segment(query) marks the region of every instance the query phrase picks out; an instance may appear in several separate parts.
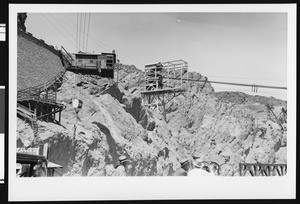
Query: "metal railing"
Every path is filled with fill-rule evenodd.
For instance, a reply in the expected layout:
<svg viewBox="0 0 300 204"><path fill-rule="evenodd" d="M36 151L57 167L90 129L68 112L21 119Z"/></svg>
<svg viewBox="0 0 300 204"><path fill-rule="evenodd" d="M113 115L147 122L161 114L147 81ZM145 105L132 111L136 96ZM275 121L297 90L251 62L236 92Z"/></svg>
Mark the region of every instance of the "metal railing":
<svg viewBox="0 0 300 204"><path fill-rule="evenodd" d="M54 94L50 93L41 97L41 94L42 92L47 90L47 89L58 81L60 81L60 78L62 78L65 72L65 70L52 78L45 83L35 86L26 88L19 91L18 91L17 95L17 99L18 101L29 100L46 100L49 102L53 101L52 102L56 101L56 97Z"/></svg>
<svg viewBox="0 0 300 204"><path fill-rule="evenodd" d="M67 52L65 48L62 45L61 47L61 52L60 50L62 60L64 65L66 69L68 69L75 64L73 62L74 60L71 54Z"/></svg>
<svg viewBox="0 0 300 204"><path fill-rule="evenodd" d="M249 172L251 176L277 176L275 175L281 176L285 175L287 172L287 164L268 164L250 163L240 163L239 166L239 170L240 176L244 176Z"/></svg>

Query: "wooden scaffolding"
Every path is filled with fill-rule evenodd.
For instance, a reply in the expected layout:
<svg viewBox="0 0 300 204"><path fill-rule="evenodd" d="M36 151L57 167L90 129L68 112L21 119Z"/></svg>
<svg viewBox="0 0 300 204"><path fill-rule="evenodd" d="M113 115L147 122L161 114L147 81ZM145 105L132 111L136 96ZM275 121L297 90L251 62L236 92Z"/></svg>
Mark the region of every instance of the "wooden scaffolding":
<svg viewBox="0 0 300 204"><path fill-rule="evenodd" d="M64 71L53 78L47 82L41 85L20 90L17 95L17 114L30 121L35 135L37 135L38 129L37 120L44 120L48 122L56 122L61 123L61 112L64 108L64 105L56 102L57 98L57 90L59 86L63 83L64 75ZM59 114L57 119L56 114Z"/></svg>
<svg viewBox="0 0 300 204"><path fill-rule="evenodd" d="M186 79L188 79L188 63L182 60L175 60L177 61L161 62L155 64L145 65L145 90L141 92L143 99L143 105L147 107L156 109L159 113L163 114L165 120L167 121L166 114L165 105L169 102L175 97L185 91L183 84L184 75L186 74ZM181 80L172 80L175 78Z"/></svg>

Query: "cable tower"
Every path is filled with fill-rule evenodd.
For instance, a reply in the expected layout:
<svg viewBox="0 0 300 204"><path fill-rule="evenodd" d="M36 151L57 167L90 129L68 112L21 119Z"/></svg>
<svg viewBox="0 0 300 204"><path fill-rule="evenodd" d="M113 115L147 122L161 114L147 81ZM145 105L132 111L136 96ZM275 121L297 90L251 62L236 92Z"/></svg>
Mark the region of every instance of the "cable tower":
<svg viewBox="0 0 300 204"><path fill-rule="evenodd" d="M165 105L169 102L175 97L182 93L185 90L183 86L183 80L188 78L188 63L182 60L174 60L176 61L161 62L154 64L150 64L145 66L145 90L141 92L143 100L143 105L149 108L156 109L158 112L163 114L165 121L167 121L165 109ZM179 79L179 83L171 79L174 78Z"/></svg>

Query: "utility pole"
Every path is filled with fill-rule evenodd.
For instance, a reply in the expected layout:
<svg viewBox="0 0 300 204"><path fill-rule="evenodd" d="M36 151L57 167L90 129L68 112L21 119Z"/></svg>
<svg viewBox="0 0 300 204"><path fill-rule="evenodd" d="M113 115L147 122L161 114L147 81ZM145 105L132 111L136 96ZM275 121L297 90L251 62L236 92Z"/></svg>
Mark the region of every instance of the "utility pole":
<svg viewBox="0 0 300 204"><path fill-rule="evenodd" d="M121 60L117 59L118 64L117 69L117 83L118 85L119 76L118 71L119 73L120 65L120 61Z"/></svg>

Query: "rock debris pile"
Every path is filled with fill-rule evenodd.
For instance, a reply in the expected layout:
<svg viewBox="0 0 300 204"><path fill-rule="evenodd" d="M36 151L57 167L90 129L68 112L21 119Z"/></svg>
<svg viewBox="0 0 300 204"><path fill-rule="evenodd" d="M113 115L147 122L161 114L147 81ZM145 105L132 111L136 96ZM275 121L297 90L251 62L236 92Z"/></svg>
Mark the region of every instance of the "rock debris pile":
<svg viewBox="0 0 300 204"><path fill-rule="evenodd" d="M215 92L210 83L184 82L187 90L166 104L167 121L155 111L142 107L140 91L144 89L144 73L134 66L122 65L119 75L119 85L112 80L89 75L82 75L67 71L65 75L67 79L59 89L57 101L67 106L62 112L61 124L48 123L43 121L38 121L39 130L38 138L34 138L32 128L24 121L18 118L17 139L17 145L21 146L26 139L36 143L49 143L49 160L63 166L63 176L110 176L114 171L120 155L126 155L131 161L128 173L131 176L171 176L180 166L180 160L185 157L190 159L199 157L205 160L228 165L234 169L234 175L238 175L238 166L239 162L258 163L287 163L286 114L287 102L272 97L252 96L239 92ZM83 101L83 106L78 115L80 120L76 121L75 111L72 107L72 98L77 98ZM206 79L198 73L189 73L189 78L198 79Z"/></svg>

